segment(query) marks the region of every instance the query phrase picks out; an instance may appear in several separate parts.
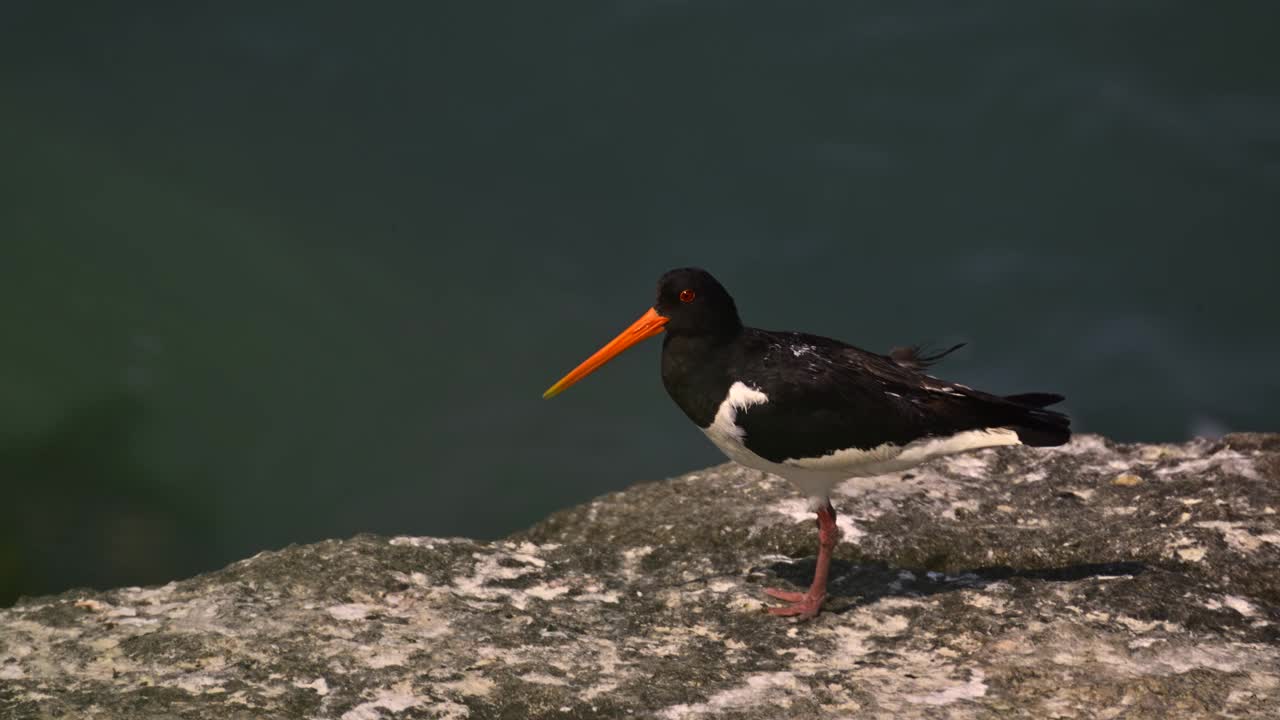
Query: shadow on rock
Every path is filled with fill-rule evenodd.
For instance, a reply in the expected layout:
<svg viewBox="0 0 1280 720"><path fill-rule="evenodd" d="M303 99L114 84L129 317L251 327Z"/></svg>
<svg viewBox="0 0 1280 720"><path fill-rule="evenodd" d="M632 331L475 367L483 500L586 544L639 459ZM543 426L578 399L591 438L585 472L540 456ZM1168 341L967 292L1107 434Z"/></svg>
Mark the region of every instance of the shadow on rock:
<svg viewBox="0 0 1280 720"><path fill-rule="evenodd" d="M980 567L955 574L895 567L882 563L866 565L833 560L828 588L829 600L826 610L838 614L860 606L872 604L886 597L921 597L967 589L981 589L993 583L1017 578L1050 582L1071 582L1093 577L1138 576L1149 569L1145 563L1133 561L1076 564L1059 567L1031 569L1019 569L1006 566ZM774 578L799 589L807 587L813 575L814 559L808 559L795 562L782 561L752 569L750 575L760 579L765 584L775 584Z"/></svg>

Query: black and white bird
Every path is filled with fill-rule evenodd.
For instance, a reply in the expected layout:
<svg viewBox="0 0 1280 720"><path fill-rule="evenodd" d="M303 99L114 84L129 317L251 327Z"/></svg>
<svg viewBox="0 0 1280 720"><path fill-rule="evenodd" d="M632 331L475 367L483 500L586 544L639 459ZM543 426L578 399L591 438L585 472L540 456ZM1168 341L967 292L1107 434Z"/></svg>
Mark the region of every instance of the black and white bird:
<svg viewBox="0 0 1280 720"><path fill-rule="evenodd" d="M832 488L847 478L899 472L940 456L1003 445L1058 446L1070 438L1068 416L1045 408L1064 399L1060 395L1044 393L998 396L927 375L927 367L950 351L925 357L916 348L896 349L889 356L866 351L833 339L796 332L768 331L743 326L730 293L704 269L686 268L669 271L659 281L655 306L544 393L543 398L552 398L634 344L665 331L661 361L662 382L671 398L730 460L785 478L807 497L818 518L819 550L814 580L806 593L769 589L764 592L787 603L768 610L775 615L816 616L825 598L831 554L837 539L836 516L829 499Z"/></svg>

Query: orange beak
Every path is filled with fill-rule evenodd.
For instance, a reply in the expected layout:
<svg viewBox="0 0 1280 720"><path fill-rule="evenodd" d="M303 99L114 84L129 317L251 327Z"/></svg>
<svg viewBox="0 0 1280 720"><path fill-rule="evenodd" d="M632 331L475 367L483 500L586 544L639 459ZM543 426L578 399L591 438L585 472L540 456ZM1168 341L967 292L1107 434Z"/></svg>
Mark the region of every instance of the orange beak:
<svg viewBox="0 0 1280 720"><path fill-rule="evenodd" d="M543 399L552 398L591 373L628 348L663 331L663 326L670 320L651 308L615 338L592 355L543 393Z"/></svg>

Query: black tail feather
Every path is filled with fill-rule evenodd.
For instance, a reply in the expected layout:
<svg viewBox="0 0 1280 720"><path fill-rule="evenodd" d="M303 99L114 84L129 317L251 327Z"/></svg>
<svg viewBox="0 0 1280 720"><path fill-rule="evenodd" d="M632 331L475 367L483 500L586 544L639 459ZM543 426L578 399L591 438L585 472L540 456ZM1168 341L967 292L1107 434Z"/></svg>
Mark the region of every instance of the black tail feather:
<svg viewBox="0 0 1280 720"><path fill-rule="evenodd" d="M1064 419L1061 426L1056 427L1041 425L1033 426L1018 426L1014 427L1020 441L1025 445L1036 447L1055 447L1068 443L1071 437L1071 432Z"/></svg>
<svg viewBox="0 0 1280 720"><path fill-rule="evenodd" d="M1057 403L1062 402L1065 398L1061 395L1049 393L1028 393L1005 396L1005 399L1020 405L1036 408L1044 408Z"/></svg>
<svg viewBox="0 0 1280 720"><path fill-rule="evenodd" d="M1036 447L1049 447L1062 445L1068 442L1071 436L1069 417L1063 413L1043 408L1063 400L1064 396L1047 393L1029 393L1009 396L1003 398L1021 407L1016 410L1017 416L1011 424L1023 444Z"/></svg>

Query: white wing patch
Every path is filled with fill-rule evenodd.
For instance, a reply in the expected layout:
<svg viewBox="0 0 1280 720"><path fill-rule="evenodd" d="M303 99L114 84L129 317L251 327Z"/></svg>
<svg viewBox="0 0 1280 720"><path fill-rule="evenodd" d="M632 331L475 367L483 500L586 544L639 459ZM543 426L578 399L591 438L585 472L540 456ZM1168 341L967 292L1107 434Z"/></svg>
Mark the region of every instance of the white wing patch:
<svg viewBox="0 0 1280 720"><path fill-rule="evenodd" d="M942 384L937 384L931 383L926 380L922 383L922 387L928 391L941 393L951 395L958 396L963 395L956 388L964 386L953 386Z"/></svg>
<svg viewBox="0 0 1280 720"><path fill-rule="evenodd" d="M731 387L725 399L720 405L711 425L703 430L716 446L731 459L754 467L759 467L753 460L761 460L742 445L745 431L736 424L736 416L738 412L754 405L766 403L770 400L766 394L737 380Z"/></svg>

